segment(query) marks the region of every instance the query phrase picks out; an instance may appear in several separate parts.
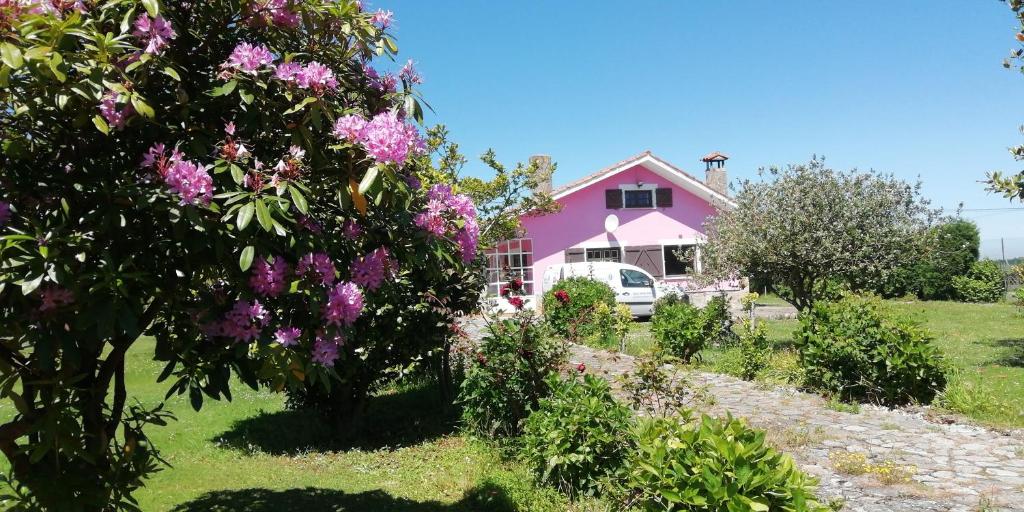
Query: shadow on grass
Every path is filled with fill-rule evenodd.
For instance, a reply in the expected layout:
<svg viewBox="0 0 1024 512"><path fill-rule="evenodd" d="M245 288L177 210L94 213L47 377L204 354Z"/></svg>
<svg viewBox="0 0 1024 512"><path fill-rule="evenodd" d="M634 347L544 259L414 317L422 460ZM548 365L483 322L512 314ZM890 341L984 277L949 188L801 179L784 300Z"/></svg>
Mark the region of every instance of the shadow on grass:
<svg viewBox="0 0 1024 512"><path fill-rule="evenodd" d="M498 512L516 512L516 507L503 489L495 485L486 484L469 490L463 499L456 503L448 505L435 502L417 502L405 498L395 497L381 490L375 490L358 493L348 493L337 490L308 487L303 489L271 490L262 488L216 491L210 492L174 508L172 512L276 512L296 510L306 512L467 512L484 510Z"/></svg>
<svg viewBox="0 0 1024 512"><path fill-rule="evenodd" d="M369 398L364 416L352 431L339 431L335 423L310 410L290 410L261 414L235 422L230 429L213 439L215 443L249 453L260 452L278 455L290 455L310 451L344 451L352 449L375 450L414 445L442 437L457 431L458 409L443 401L437 388L432 385L405 386L397 391L385 391Z"/></svg>
<svg viewBox="0 0 1024 512"><path fill-rule="evenodd" d="M1016 339L1003 339L990 342L992 346L1006 349L1006 351L993 361L994 364L1012 367L1024 367L1024 338L1018 338Z"/></svg>

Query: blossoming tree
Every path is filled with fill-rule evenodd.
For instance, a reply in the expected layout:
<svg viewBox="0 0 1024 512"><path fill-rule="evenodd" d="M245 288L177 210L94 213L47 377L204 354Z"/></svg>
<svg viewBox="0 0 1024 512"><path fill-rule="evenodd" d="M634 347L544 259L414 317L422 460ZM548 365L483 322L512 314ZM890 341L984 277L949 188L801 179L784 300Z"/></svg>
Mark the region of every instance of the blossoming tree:
<svg viewBox="0 0 1024 512"><path fill-rule="evenodd" d="M129 403L125 380L125 353L143 334L155 337L155 358L165 364L159 380L169 380L169 394L187 394L197 410L205 397L229 397L232 372L249 385L283 389L318 385L339 390L356 405L383 371L435 349L452 314L472 308L479 285L471 278L479 232L472 202L443 184L420 185L429 161L415 123L423 117L413 86L421 81L410 62L395 75L374 70L373 59L397 54L388 32L390 12L364 13L356 0L213 0L206 2L146 0L16 0L0 2L0 81L3 103L0 178L0 395L18 410L0 426L0 447L10 463L10 490L24 505L55 510L133 509L131 491L161 465L142 428L166 422L162 408Z"/></svg>

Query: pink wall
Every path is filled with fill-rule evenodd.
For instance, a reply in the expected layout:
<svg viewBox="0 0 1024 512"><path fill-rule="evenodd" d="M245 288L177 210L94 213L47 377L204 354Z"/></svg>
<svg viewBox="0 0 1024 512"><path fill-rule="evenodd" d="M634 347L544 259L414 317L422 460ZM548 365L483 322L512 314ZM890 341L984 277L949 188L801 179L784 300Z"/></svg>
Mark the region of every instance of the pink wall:
<svg viewBox="0 0 1024 512"><path fill-rule="evenodd" d="M663 239L692 238L700 234L706 218L714 214L714 208L703 200L638 164L612 177L599 181L560 199L563 209L558 213L535 217L523 217L522 222L527 237L533 239L535 291L539 292L543 274L548 265L564 263L564 249L590 243L615 246L614 242L624 245L657 245ZM673 187L673 206L653 209L606 209L605 204L605 190L624 184L635 184L639 181L663 187ZM605 233L604 222L609 213L619 217L619 228L612 234Z"/></svg>

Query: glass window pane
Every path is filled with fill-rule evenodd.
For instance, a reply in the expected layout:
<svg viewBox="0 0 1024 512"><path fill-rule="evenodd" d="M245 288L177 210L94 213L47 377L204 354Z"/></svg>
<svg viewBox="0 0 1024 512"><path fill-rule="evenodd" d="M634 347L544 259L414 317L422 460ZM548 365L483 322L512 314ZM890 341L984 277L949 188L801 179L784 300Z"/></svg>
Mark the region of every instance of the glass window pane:
<svg viewBox="0 0 1024 512"><path fill-rule="evenodd" d="M532 252L532 239L523 239L522 242L522 251L525 252Z"/></svg>
<svg viewBox="0 0 1024 512"><path fill-rule="evenodd" d="M514 239L509 241L509 252L519 252L520 248L520 240L518 239Z"/></svg>
<svg viewBox="0 0 1024 512"><path fill-rule="evenodd" d="M679 245L675 246L663 246L663 253L665 261L665 274L674 276L679 275L688 275L693 273L694 269L694 264L692 250L694 246L690 245Z"/></svg>
<svg viewBox="0 0 1024 512"><path fill-rule="evenodd" d="M624 194L625 204L623 205L627 208L648 208L653 207L653 191L649 190L626 190Z"/></svg>
<svg viewBox="0 0 1024 512"><path fill-rule="evenodd" d="M620 269L620 275L622 286L627 287L649 287L653 285L653 283L644 273L630 269Z"/></svg>

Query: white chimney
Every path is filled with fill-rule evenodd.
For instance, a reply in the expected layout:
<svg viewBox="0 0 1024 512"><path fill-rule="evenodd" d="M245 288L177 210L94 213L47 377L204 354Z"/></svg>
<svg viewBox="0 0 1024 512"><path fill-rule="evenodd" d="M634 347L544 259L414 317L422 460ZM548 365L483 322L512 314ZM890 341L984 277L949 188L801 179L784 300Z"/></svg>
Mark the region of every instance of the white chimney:
<svg viewBox="0 0 1024 512"><path fill-rule="evenodd" d="M710 188L723 195L728 195L728 178L725 163L729 157L726 155L716 151L704 156L701 160L706 163L706 173L705 184Z"/></svg>
<svg viewBox="0 0 1024 512"><path fill-rule="evenodd" d="M552 190L552 181L551 158L549 155L534 155L529 158L530 165L535 166L535 178L537 182L533 192L536 194L550 194Z"/></svg>

